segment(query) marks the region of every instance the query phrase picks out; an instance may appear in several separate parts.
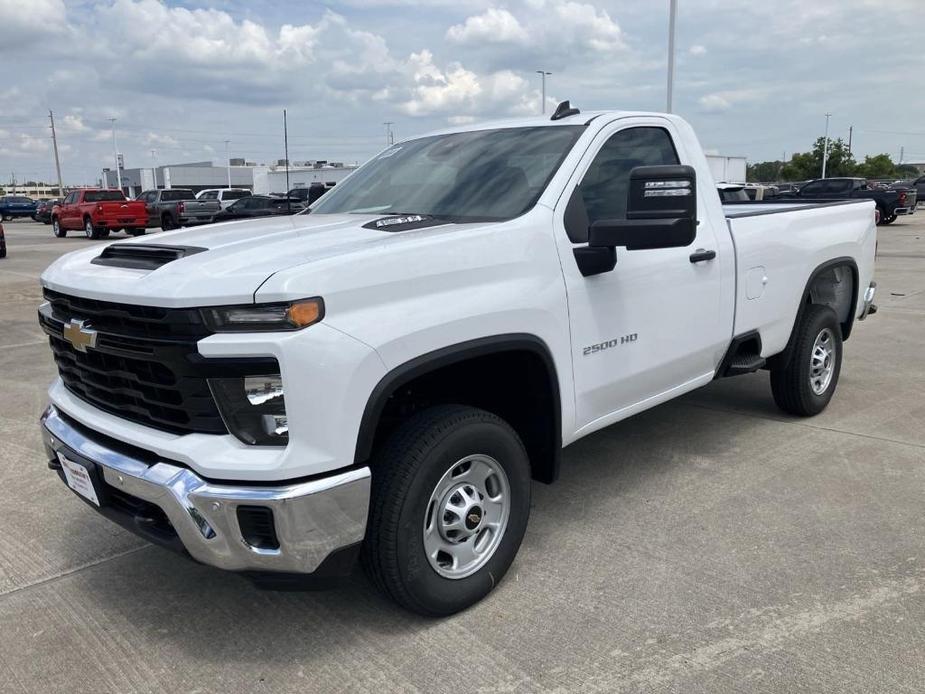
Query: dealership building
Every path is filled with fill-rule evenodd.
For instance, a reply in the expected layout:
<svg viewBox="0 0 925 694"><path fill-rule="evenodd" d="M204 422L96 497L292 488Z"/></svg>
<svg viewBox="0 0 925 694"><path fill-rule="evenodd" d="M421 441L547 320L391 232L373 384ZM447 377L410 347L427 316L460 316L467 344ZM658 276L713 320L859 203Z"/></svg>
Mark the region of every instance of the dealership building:
<svg viewBox="0 0 925 694"><path fill-rule="evenodd" d="M143 191L153 189L186 188L198 192L205 189L228 187L230 177L230 186L236 188L247 188L257 194L284 194L290 189L310 186L314 183L320 183L332 188L356 168L339 162L322 161L294 162L288 169L288 189L286 161L282 160L273 165L252 164L241 160L232 160L232 166L217 166L210 161L175 164L145 168L125 168L121 170L122 188L128 198L134 198ZM110 188L118 188L117 173L111 169L103 169L101 179L103 186Z"/></svg>

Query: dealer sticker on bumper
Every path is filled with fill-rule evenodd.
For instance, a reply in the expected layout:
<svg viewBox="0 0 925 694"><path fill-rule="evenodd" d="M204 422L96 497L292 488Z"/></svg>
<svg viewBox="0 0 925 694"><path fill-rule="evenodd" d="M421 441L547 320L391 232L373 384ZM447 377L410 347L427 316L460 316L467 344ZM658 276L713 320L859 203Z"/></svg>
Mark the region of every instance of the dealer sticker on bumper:
<svg viewBox="0 0 925 694"><path fill-rule="evenodd" d="M68 486L74 491L90 501L97 506L101 506L88 471L86 467L69 459L59 451L57 455L62 467Z"/></svg>

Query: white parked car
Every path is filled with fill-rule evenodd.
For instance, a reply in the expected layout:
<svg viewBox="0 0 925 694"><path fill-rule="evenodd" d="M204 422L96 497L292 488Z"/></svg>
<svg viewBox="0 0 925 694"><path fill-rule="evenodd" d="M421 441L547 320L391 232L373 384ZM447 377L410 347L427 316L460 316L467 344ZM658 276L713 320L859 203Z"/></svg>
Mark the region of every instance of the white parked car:
<svg viewBox="0 0 925 694"><path fill-rule="evenodd" d="M562 104L552 119L539 118L447 130L393 145L315 203L310 214L163 233L154 247L142 239L80 250L59 259L41 275L46 298L39 315L60 370L41 424L50 462L70 488L100 511L154 542L184 551L200 562L244 573L269 586L344 574L360 554L376 584L404 607L429 615L448 615L481 600L502 579L518 551L530 514L531 479L552 484L558 476L561 449L588 434L723 377L769 368L772 397L785 412L806 417L823 411L836 390L847 337L874 308L874 203L866 200L820 204L761 202L723 207L694 130L675 114L578 111Z"/></svg>
<svg viewBox="0 0 925 694"><path fill-rule="evenodd" d="M250 190L243 188L220 188L218 189L204 189L196 194L196 199L201 200L217 200L221 205L221 209L224 210L237 200L254 194Z"/></svg>

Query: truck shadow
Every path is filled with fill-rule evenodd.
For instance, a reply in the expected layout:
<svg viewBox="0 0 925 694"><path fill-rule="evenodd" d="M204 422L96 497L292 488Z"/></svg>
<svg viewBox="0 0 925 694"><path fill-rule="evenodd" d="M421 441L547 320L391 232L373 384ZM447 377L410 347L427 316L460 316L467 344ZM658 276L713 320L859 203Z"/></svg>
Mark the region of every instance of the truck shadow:
<svg viewBox="0 0 925 694"><path fill-rule="evenodd" d="M359 652L381 659L391 653L399 658L401 644L424 638L427 629L443 622L415 616L395 606L377 592L358 569L337 588L316 592L279 592L260 590L243 578L186 560L152 545L73 576L92 611L106 613L108 624L133 634L133 645L140 650L180 651L201 663L260 669L303 663L307 669L319 661L355 662ZM743 474L750 448L761 445L758 430L776 427L779 438L779 424L766 418L774 409L764 374L730 386L720 382L584 438L564 451L561 478L554 486L534 484L531 521L519 557L507 579L485 602L454 618L453 628L464 629L503 609L509 594L534 589L531 576L544 571L542 557L556 554L577 535L601 533L600 518L609 525L634 524L636 541L654 543L667 526L650 524L650 540L639 529L654 521L672 525L686 523L697 509L675 508L653 514L646 506L649 499L681 485L709 487L718 475ZM724 401L726 409L760 416L748 416L709 408L713 398ZM561 591L564 605L569 601L568 591Z"/></svg>

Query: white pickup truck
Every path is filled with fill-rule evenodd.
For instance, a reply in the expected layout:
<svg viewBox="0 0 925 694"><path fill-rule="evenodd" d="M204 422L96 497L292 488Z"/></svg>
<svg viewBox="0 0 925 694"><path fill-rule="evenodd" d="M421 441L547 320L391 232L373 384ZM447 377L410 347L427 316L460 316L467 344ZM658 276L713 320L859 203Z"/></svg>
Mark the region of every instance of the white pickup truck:
<svg viewBox="0 0 925 694"><path fill-rule="evenodd" d="M722 207L697 137L685 121L674 115L626 112L580 113L565 103L549 118L456 128L396 144L378 155L299 216L229 223L79 250L59 259L41 275L45 300L38 312L59 370L42 423L50 466L87 504L145 538L217 567L247 573L264 586L288 586L343 576L360 556L376 584L404 607L429 615L451 614L483 598L502 578L519 550L530 512L531 481L555 482L563 447L603 427L723 377L767 368L774 400L786 412L807 417L824 409L837 386L845 338L874 307L875 210L871 200L818 204L760 202Z"/></svg>

